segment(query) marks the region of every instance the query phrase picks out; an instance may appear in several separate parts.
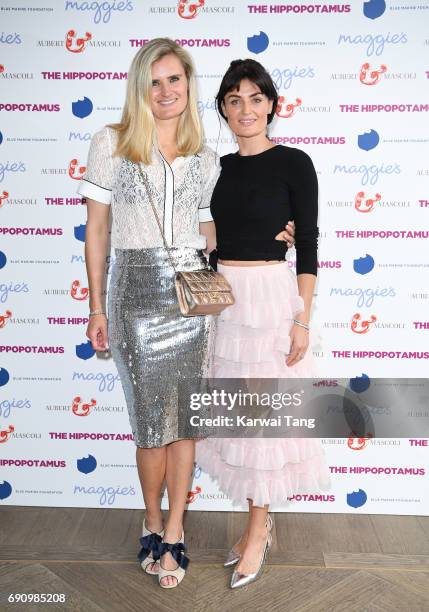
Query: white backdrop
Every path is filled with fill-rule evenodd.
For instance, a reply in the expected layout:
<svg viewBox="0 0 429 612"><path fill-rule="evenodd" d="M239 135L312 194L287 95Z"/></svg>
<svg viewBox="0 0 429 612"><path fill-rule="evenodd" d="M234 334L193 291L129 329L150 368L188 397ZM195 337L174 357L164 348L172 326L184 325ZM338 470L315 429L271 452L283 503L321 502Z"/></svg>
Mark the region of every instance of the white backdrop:
<svg viewBox="0 0 429 612"><path fill-rule="evenodd" d="M200 105L208 143L222 154L236 149L227 127L220 128L213 101L221 77L233 58L253 57L268 67L283 99L270 133L276 142L305 149L313 158L320 182L320 264L313 317L313 348L321 376L334 377L391 377L423 377L427 374L429 281L427 248L429 201L428 112L427 85L429 77L427 23L428 1L315 2L250 4L236 0L141 0L94 2L51 0L0 0L0 504L134 508L143 507L124 397L113 361L93 354L85 337L88 306L84 261L85 203L75 194L93 132L120 118L128 66L137 48L155 36L171 36L193 53L199 77ZM332 490L326 494L301 496L280 508L286 511L414 514L429 515L429 449L427 439L374 440L362 445L358 440L323 440L332 472ZM231 510L231 504L196 466L188 508L197 510ZM424 415L425 406L410 406L410 413ZM289 265L294 266L294 251L288 254ZM105 261L108 273L114 254Z"/></svg>

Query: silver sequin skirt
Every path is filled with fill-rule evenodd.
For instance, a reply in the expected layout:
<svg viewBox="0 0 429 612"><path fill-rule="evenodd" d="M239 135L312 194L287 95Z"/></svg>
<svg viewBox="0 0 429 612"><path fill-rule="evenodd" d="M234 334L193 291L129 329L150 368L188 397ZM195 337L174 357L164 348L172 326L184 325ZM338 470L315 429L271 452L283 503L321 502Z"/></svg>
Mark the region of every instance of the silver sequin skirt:
<svg viewBox="0 0 429 612"><path fill-rule="evenodd" d="M144 249L116 249L116 259L113 266L108 296L109 336L110 349L122 383L135 443L138 447L160 447L180 439L187 438L181 422L189 407L180 404L182 397L186 400L186 395L178 392L179 381L197 381L209 375L210 371L214 334L214 320L211 316L183 317L179 310L174 283L174 272L164 247ZM178 270L185 271L207 269L207 261L202 251L186 247L171 248L171 254Z"/></svg>

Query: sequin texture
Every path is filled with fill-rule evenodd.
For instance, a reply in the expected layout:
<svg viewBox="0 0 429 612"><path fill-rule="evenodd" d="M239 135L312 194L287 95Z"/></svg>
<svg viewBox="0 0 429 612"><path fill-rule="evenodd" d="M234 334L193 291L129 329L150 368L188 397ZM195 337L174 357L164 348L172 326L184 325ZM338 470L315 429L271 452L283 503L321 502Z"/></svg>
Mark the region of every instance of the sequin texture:
<svg viewBox="0 0 429 612"><path fill-rule="evenodd" d="M113 266L108 299L109 329L109 341L111 352L120 376L126 400L132 432L137 447L160 447L182 438L178 435L184 431L179 419L186 414L187 406L179 406L182 396L178 391L179 382L187 379L196 381L207 377L210 373L214 334L214 318L209 316L183 317L180 312L174 285L174 272L164 248L116 249L116 259ZM176 247L169 250L178 271L184 271L207 269L208 265L202 251L187 247Z"/></svg>

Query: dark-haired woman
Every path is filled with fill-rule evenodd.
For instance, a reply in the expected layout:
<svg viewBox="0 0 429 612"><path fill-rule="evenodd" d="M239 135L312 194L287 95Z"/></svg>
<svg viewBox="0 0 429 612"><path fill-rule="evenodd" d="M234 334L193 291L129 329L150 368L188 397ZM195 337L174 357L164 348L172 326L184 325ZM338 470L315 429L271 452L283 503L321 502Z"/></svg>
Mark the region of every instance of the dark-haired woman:
<svg viewBox="0 0 429 612"><path fill-rule="evenodd" d="M216 227L219 270L230 282L236 301L235 305L223 311L219 317L215 346L214 369L216 378L309 378L316 374L309 346L309 326L312 298L317 272L317 237L318 187L316 174L310 157L301 150L272 144L267 135L267 126L273 119L278 102L277 93L270 76L258 62L249 59L234 61L224 76L217 97L218 109L237 138L239 152L221 157L221 173L212 195L211 210ZM259 578L271 542L272 521L267 511L270 505L284 503L296 493L329 487L329 478L320 441L313 439L255 438L209 438L197 443L197 462L235 503L249 505L248 522L243 534L228 555L225 566L237 565L231 579L231 588L243 586ZM296 277L285 261L286 242L273 239L292 217L294 221L297 259Z"/></svg>

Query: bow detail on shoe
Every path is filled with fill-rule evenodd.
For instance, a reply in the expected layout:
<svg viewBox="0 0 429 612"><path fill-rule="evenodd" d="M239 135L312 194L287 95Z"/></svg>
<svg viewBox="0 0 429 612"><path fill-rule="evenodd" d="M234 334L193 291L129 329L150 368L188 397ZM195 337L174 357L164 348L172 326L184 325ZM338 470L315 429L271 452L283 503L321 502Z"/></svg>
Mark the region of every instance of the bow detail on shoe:
<svg viewBox="0 0 429 612"><path fill-rule="evenodd" d="M160 546L159 552L160 556L164 555L166 552L170 552L174 559L182 569L186 569L189 563L189 558L186 557L184 553L186 549L185 548L184 543L180 542L173 544L162 542Z"/></svg>
<svg viewBox="0 0 429 612"><path fill-rule="evenodd" d="M150 533L150 534L140 538L140 543L142 547L138 554L138 558L141 562L148 556L152 553L154 561L159 560L160 556L160 546L162 542L162 537L157 533Z"/></svg>

